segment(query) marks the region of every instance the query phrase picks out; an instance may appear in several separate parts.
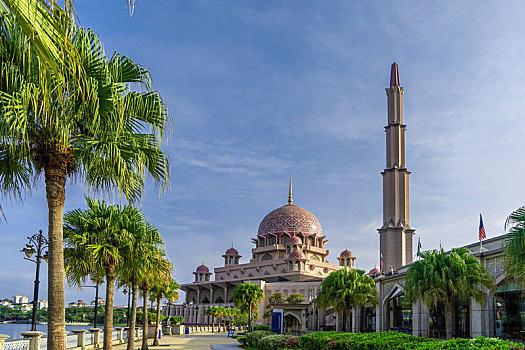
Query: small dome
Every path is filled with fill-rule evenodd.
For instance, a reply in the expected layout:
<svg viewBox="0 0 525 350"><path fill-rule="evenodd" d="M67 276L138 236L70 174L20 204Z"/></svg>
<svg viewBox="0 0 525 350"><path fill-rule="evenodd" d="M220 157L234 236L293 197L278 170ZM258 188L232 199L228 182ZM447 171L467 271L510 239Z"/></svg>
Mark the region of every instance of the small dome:
<svg viewBox="0 0 525 350"><path fill-rule="evenodd" d="M293 236L288 239L287 244L301 244L303 243L300 237L298 236Z"/></svg>
<svg viewBox="0 0 525 350"><path fill-rule="evenodd" d="M352 252L350 250L346 249L342 252L341 251L340 257L343 258L353 258L354 256Z"/></svg>
<svg viewBox="0 0 525 350"><path fill-rule="evenodd" d="M369 271L368 275L373 275L380 274L380 272L377 268L373 268L373 269Z"/></svg>
<svg viewBox="0 0 525 350"><path fill-rule="evenodd" d="M196 270L197 273L209 273L209 268L203 264L203 265L198 266Z"/></svg>
<svg viewBox="0 0 525 350"><path fill-rule="evenodd" d="M225 255L230 256L238 256L239 254L237 250L234 248L232 247L228 249L225 253Z"/></svg>
<svg viewBox="0 0 525 350"><path fill-rule="evenodd" d="M302 251L297 250L292 252L291 252L289 256L289 259L305 259L305 256Z"/></svg>

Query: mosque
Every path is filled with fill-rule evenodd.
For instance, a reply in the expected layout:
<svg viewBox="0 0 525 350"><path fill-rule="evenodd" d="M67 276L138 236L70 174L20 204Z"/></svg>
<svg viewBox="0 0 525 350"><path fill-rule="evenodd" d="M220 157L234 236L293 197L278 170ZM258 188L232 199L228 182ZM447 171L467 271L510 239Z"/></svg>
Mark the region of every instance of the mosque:
<svg viewBox="0 0 525 350"><path fill-rule="evenodd" d="M232 296L236 285L249 281L260 286L264 291L265 299L259 306L259 324L268 324L269 320L262 317L269 304L268 297L278 291L286 296L298 292L305 296L305 302L298 304L273 304L272 308L283 309L284 330L293 334L302 334L315 330L376 331L395 329L421 336L432 337L443 337L445 330L443 304L430 309L421 301L411 305L404 302L404 287L406 274L413 260L413 236L415 231L409 224L409 172L406 167L405 156L405 136L406 126L403 120L403 97L404 91L399 82L398 64L391 65L390 85L387 89L386 167L382 173L383 181L383 224L378 230L380 246L378 257L381 261L381 271L376 268L370 270L368 274L374 278L378 291L378 304L352 310L345 320L332 310L323 311L317 308L314 301L323 279L332 272L343 268L354 269L356 257L347 248L339 253L337 266L326 261L330 252L325 246L327 239L317 218L309 211L293 204L291 179L287 204L270 212L261 220L256 237L252 238L253 245L249 263L240 263L241 254L232 246L224 252L224 266L214 268L213 274L204 263L196 268L194 281L180 286L186 294L185 303L170 307L169 315L184 316L187 325L211 325L212 321L204 312L211 306L233 307ZM484 240L482 247L478 242L466 246L487 268L497 285L495 290L486 290L487 302L481 306L472 300L456 300L454 307L454 337L472 337L478 335L512 338L525 337L525 290L507 279L503 267L503 248L504 235Z"/></svg>

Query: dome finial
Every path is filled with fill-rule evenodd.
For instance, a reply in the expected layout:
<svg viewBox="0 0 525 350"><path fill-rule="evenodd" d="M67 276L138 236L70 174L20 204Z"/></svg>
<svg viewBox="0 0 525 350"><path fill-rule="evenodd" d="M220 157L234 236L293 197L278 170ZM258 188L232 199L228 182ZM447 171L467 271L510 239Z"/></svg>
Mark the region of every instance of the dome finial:
<svg viewBox="0 0 525 350"><path fill-rule="evenodd" d="M293 201L292 196L292 177L290 177L289 189L289 193L288 204L291 205L292 205Z"/></svg>

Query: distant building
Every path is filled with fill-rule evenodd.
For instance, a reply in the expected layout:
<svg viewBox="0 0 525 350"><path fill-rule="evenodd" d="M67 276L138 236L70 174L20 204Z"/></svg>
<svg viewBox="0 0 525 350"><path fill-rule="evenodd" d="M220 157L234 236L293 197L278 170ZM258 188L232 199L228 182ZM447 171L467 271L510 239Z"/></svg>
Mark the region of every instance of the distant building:
<svg viewBox="0 0 525 350"><path fill-rule="evenodd" d="M78 307L78 303L76 302L70 302L68 305L69 308L76 308Z"/></svg>
<svg viewBox="0 0 525 350"><path fill-rule="evenodd" d="M12 300L13 302L13 304L27 304L28 302L28 298L24 296L20 295L15 295Z"/></svg>
<svg viewBox="0 0 525 350"><path fill-rule="evenodd" d="M0 301L0 306L8 307L10 308L14 308L14 305L9 301Z"/></svg>
<svg viewBox="0 0 525 350"><path fill-rule="evenodd" d="M37 303L37 308L40 309L44 308L48 308L48 301L46 300L38 300Z"/></svg>
<svg viewBox="0 0 525 350"><path fill-rule="evenodd" d="M98 305L101 306L105 305L105 303L103 299L99 297L98 300ZM93 306L95 306L95 300L94 300L89 303Z"/></svg>
<svg viewBox="0 0 525 350"><path fill-rule="evenodd" d="M78 307L86 307L88 306L83 300L79 300L77 301Z"/></svg>

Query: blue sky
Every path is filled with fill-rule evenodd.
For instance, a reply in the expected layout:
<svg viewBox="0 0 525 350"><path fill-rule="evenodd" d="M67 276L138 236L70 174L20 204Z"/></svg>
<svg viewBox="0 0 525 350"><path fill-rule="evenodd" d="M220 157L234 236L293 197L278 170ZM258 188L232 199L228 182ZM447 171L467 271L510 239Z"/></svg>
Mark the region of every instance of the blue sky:
<svg viewBox="0 0 525 350"><path fill-rule="evenodd" d="M160 91L173 117L172 133L163 145L171 159L171 190L160 198L153 185L147 187L141 210L161 231L179 283L191 282L194 269L204 260L209 267L222 265L221 255L233 242L247 263L260 220L270 211L286 203L289 176L294 178L294 203L316 214L329 241L331 263L347 245L357 257L356 267L368 270L378 263L378 233L382 218L382 181L380 173L385 166L386 94L391 62L399 63L401 84L405 89L404 109L407 128L407 167L411 172L411 224L426 250L438 246L440 241L446 249L476 241L480 211L483 215L488 238L503 233L504 220L512 210L524 204L525 188L520 186L525 169L522 159L525 142L525 85L523 1L486 2L354 1L165 1L139 0L131 20L124 0L76 1L80 23L99 32L109 56L115 50L144 65L151 73L155 87ZM24 202L3 205L9 222L0 224L2 262L0 296L31 295L34 266L23 260L19 251L26 242L25 236L47 227L47 211L41 184ZM66 211L84 206L84 190L81 181L67 185ZM93 290L66 289L67 302L77 299L92 300ZM125 297L117 295L117 304L125 304ZM40 295L48 294L44 281Z"/></svg>

